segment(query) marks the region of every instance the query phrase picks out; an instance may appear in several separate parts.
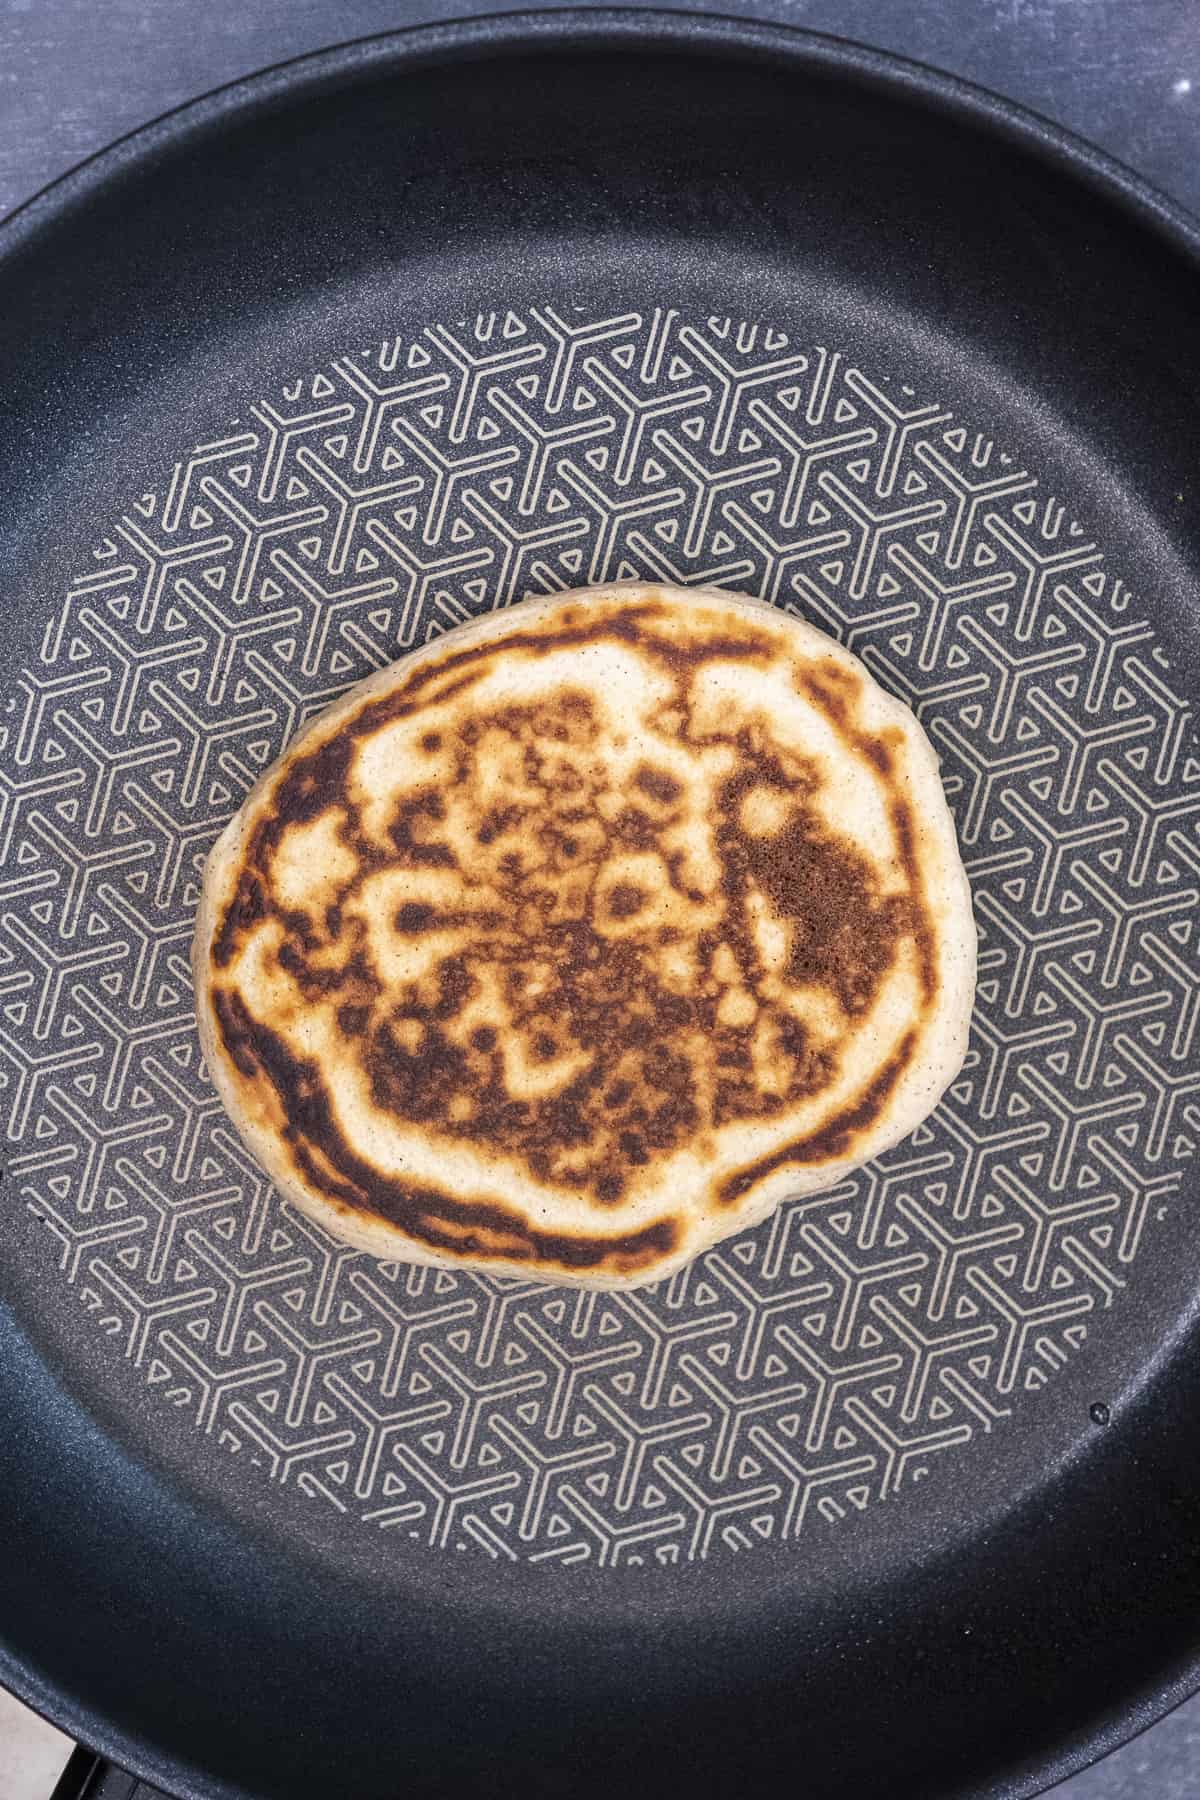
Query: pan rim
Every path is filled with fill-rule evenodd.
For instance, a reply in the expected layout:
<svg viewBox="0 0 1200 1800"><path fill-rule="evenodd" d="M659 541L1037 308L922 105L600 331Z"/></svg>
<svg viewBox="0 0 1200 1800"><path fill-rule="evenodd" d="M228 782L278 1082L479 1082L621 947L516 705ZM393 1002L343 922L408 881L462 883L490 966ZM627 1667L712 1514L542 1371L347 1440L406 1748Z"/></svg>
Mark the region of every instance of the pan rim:
<svg viewBox="0 0 1200 1800"><path fill-rule="evenodd" d="M0 221L0 268L13 264L24 250L153 156L207 136L269 105L415 65L466 62L498 53L516 55L542 51L585 55L623 49L778 59L792 69L852 79L913 101L947 120L980 129L1039 158L1096 193L1181 257L1193 274L1200 274L1200 220L1114 156L1032 110L958 76L839 36L723 14L644 6L582 6L492 12L370 34L268 65L175 106L112 141L50 181ZM170 1754L128 1735L75 1695L45 1679L7 1643L0 1618L0 1681L26 1704L138 1778L167 1786L184 1800L220 1794L231 1800L251 1800L250 1791L197 1773ZM1139 1689L1094 1730L1078 1735L1054 1755L975 1791L976 1800L1029 1800L1133 1739L1200 1690L1200 1636L1196 1648L1174 1671Z"/></svg>
<svg viewBox="0 0 1200 1800"><path fill-rule="evenodd" d="M46 183L0 219L0 263L8 260L24 244L148 155L264 103L359 72L419 61L467 60L473 52L520 52L544 46L595 51L626 46L781 54L797 66L850 74L917 99L949 116L984 124L1008 140L1033 150L1125 207L1200 270L1200 219L1123 161L1032 108L934 66L831 33L679 7L585 5L484 12L373 33L278 61L201 93L123 133Z"/></svg>

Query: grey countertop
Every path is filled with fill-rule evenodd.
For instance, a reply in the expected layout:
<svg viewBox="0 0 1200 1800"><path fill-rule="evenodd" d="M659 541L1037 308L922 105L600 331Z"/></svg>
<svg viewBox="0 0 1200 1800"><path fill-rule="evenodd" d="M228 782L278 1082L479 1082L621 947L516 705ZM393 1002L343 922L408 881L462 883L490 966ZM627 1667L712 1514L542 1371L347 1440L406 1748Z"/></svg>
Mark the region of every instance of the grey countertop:
<svg viewBox="0 0 1200 1800"><path fill-rule="evenodd" d="M137 125L211 88L262 67L350 38L477 11L517 10L509 0L210 0L201 9L188 0L0 0L0 218L63 171ZM1200 216L1200 0L715 0L695 0L694 9L771 19L850 38L919 59L1006 94L1098 143ZM1200 1800L1200 1696L1129 1745L1055 1790L1054 1800Z"/></svg>

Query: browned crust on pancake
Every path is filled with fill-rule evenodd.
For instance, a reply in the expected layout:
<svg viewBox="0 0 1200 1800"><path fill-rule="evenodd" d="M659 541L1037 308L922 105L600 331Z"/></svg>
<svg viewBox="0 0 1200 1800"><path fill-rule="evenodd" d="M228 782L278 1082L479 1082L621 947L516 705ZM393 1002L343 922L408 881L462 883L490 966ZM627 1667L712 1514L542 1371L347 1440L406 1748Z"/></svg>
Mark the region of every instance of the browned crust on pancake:
<svg viewBox="0 0 1200 1800"><path fill-rule="evenodd" d="M317 1064L294 1058L279 1036L253 1018L238 995L217 994L215 1002L223 1043L240 1072L251 1078L265 1076L280 1104L279 1132L291 1149L297 1171L335 1205L373 1213L431 1249L449 1251L484 1261L532 1261L571 1272L629 1274L661 1260L673 1250L679 1238L678 1222L666 1216L634 1231L609 1235L539 1231L512 1209L482 1198L466 1200L428 1185L396 1182L356 1155L336 1124Z"/></svg>
<svg viewBox="0 0 1200 1800"><path fill-rule="evenodd" d="M901 958L911 956L919 991L910 1028L883 1068L830 1119L710 1185L709 1209L739 1218L780 1171L859 1161L940 1004L938 931L929 910L905 767L906 733L895 724L863 729L860 679L836 654L796 660L795 688L829 722L844 755L861 760L888 789L892 855L903 885L884 894L871 862L821 814L818 772L773 741L767 724L702 730L695 723L695 680L706 665L779 663L779 620L773 615L680 641L672 601L614 591L565 602L526 630L519 622L393 670L388 688L342 704L332 728L318 724L252 798L232 880L196 947L197 976L216 1052L229 1062L222 1086L258 1117L288 1191L324 1202L336 1220L359 1216L395 1229L394 1255L409 1241L435 1260L516 1266L567 1279L647 1277L680 1259L688 1227L671 1208L614 1230L636 1177L729 1124L765 1125L836 1082L837 1061L776 998L750 923L752 896L792 928L786 981L825 993L852 1030ZM532 658L607 644L634 649L668 677L679 745L730 754L732 772L713 790L721 920L703 931L651 925L659 898L652 883L594 878L583 905L564 902L580 867L654 857L682 915L711 897L689 887L684 854L663 849L684 787L670 770L644 759L598 826L599 790L587 774L597 724L586 686L567 683L527 704L465 706L500 652ZM345 1140L319 1060L296 1056L283 1031L253 1014L235 983L238 956L266 926L274 933L276 964L306 1003L335 1005L339 1041L364 1071L378 1112L528 1169L532 1183L574 1190L596 1215L594 1227L548 1229L484 1191L470 1197L390 1177ZM443 872L475 891L446 835L447 809L467 804L491 884L486 907L405 899L391 918L397 943L465 932L468 947L441 958L433 978L398 991L379 975L356 908L371 877L395 871ZM432 760L428 780L414 766L391 814L386 843L366 828L351 774L360 744L425 710L432 720L418 747ZM512 1098L497 1029L469 1023L484 957L534 1063L580 1058L580 1072L533 1101ZM327 820L354 873L328 886L321 909L285 905L275 867L286 832ZM518 756L517 801L485 796L487 757ZM689 992L664 977L662 960L684 936L702 977ZM747 797L781 813L769 832L745 825ZM745 1018L729 1006L713 970L735 973ZM529 879L521 849L533 833L543 860ZM761 1033L770 1027L770 1080L763 1086Z"/></svg>
<svg viewBox="0 0 1200 1800"><path fill-rule="evenodd" d="M781 1169L798 1165L817 1165L828 1162L844 1163L853 1153L856 1139L875 1124L905 1070L911 1063L918 1046L919 1034L911 1029L882 1068L855 1099L817 1130L789 1142L773 1153L750 1164L723 1182L718 1194L723 1205L734 1204L764 1178Z"/></svg>

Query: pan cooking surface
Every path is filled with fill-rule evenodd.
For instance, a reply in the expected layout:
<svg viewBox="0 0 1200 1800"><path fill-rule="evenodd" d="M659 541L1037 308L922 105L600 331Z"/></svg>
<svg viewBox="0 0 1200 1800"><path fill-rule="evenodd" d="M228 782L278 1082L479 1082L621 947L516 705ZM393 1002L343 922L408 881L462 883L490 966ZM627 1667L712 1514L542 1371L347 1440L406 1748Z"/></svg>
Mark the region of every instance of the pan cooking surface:
<svg viewBox="0 0 1200 1800"><path fill-rule="evenodd" d="M1191 239L1118 175L993 103L856 51L723 22L579 16L459 27L349 50L200 105L11 226L0 250L0 452L11 488L0 526L0 1111L5 1229L0 1414L18 1421L0 1502L9 1591L0 1597L5 1676L120 1759L187 1793L395 1796L397 1768L417 1793L556 1792L585 1765L643 1791L768 1792L803 1767L814 1797L1022 1795L1159 1710L1190 1681L1197 1601L1194 1153L1200 1134L1200 760L1191 708L1197 688L1195 427L1200 349ZM915 709L940 756L980 926L979 989L967 1066L927 1124L873 1165L635 1294L583 1293L370 1261L281 1204L240 1145L200 1067L186 961L205 852L248 788L306 719L370 670L493 606L622 575L760 594L833 633Z"/></svg>
<svg viewBox="0 0 1200 1800"><path fill-rule="evenodd" d="M238 1462L404 1543L540 1562L653 1564L812 1539L932 1477L982 1433L1038 1430L1040 1391L1124 1301L1194 1149L1200 761L1152 604L1103 553L1089 496L1049 488L1009 439L870 363L870 344L818 348L796 328L645 303L600 315L559 293L535 308L494 310L349 346L319 369L261 388L182 456L169 444L119 516L71 523L78 566L5 703L2 1004L10 1184L27 1254L44 1261L43 1226L80 1306L81 1354L129 1361L153 1398ZM186 960L204 853L249 786L305 718L375 667L490 607L585 582L654 575L757 593L833 632L916 709L940 754L981 926L979 997L967 1067L931 1121L866 1171L792 1205L650 1292L607 1296L387 1264L351 1252L276 1198L237 1140L200 1066Z"/></svg>

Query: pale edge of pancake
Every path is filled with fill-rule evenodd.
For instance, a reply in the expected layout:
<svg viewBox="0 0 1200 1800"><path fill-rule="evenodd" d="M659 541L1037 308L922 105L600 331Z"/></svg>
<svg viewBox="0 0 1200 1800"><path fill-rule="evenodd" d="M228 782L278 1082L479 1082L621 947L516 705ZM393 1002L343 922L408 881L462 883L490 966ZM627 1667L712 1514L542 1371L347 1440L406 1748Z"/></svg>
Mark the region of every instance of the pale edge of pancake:
<svg viewBox="0 0 1200 1800"><path fill-rule="evenodd" d="M553 1285L629 1290L663 1280L723 1238L762 1222L782 1201L825 1190L908 1136L932 1111L961 1068L967 1049L976 978L977 936L969 887L932 744L907 704L887 694L857 657L807 622L758 599L715 589L626 581L523 601L447 632L366 678L310 721L261 776L213 845L206 863L192 949L192 970L201 1049L214 1085L239 1135L281 1195L340 1240L386 1261L519 1276ZM812 1167L782 1165L749 1189L739 1202L699 1220L688 1211L689 1236L683 1248L630 1275L551 1274L521 1259L455 1257L423 1247L388 1221L333 1204L309 1191L289 1169L275 1135L250 1117L241 1102L237 1076L218 1038L208 975L211 942L236 885L243 845L258 807L299 752L331 736L373 696L389 692L421 665L475 644L506 636L569 604L656 599L712 602L757 618L766 616L816 656L833 657L865 685L873 729L894 725L903 731L912 812L920 842L927 901L938 913L939 1001L915 1062L905 1071L889 1100L884 1117L851 1156Z"/></svg>

